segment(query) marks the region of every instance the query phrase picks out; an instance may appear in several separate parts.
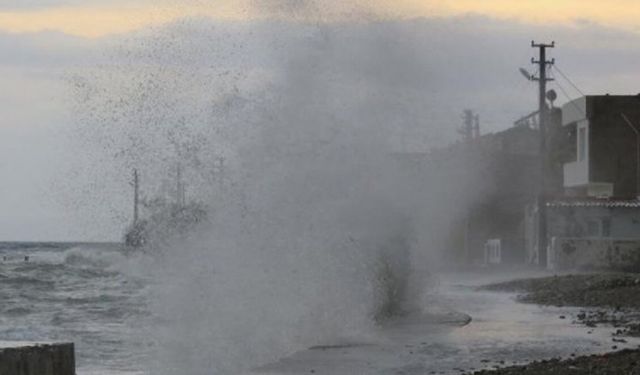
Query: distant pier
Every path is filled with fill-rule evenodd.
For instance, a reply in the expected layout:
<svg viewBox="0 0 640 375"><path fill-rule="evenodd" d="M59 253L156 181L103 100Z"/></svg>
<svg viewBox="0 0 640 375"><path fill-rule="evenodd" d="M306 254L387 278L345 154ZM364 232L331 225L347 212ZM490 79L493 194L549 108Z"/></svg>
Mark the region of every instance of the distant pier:
<svg viewBox="0 0 640 375"><path fill-rule="evenodd" d="M75 356L73 343L44 343L22 342L0 342L0 375L75 375Z"/></svg>

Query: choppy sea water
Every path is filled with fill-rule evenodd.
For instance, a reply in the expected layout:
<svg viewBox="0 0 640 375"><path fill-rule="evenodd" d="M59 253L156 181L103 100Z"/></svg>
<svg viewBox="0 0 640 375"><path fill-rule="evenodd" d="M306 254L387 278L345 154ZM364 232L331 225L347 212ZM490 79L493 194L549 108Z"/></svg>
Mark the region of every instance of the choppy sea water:
<svg viewBox="0 0 640 375"><path fill-rule="evenodd" d="M78 375L148 375L156 348L149 331L162 323L152 312L151 294L154 284L139 271L146 260L141 254L125 255L118 244L0 243L0 341L66 341L75 343ZM484 359L502 360L508 363L518 363L560 355L597 353L609 350L613 328L605 327L588 330L558 316L576 313L576 309L517 304L509 294L478 292L461 281L461 274L443 278L438 293L431 300L432 304L470 313L473 317L471 324L459 327L424 325L417 326L409 321L381 328L373 341L353 346L335 345L340 350L319 350L303 351L270 365L256 369L256 373L283 374L308 373L312 370L328 374L382 374L401 373L422 374L438 371L442 373L458 373L460 368L485 368ZM618 344L620 348L637 346L640 341L630 338L628 344ZM473 278L469 285L488 282ZM183 374L191 374L186 367Z"/></svg>
<svg viewBox="0 0 640 375"><path fill-rule="evenodd" d="M148 281L134 272L129 272L130 259L120 251L119 244L31 243L0 243L0 340L13 341L66 341L75 343L78 375L134 374L143 371L153 344L138 328L151 318L147 301Z"/></svg>

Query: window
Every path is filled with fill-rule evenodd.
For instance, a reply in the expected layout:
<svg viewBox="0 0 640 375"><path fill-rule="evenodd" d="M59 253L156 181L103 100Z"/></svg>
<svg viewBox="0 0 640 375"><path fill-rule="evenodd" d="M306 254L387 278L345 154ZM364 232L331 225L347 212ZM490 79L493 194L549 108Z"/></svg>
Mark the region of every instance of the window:
<svg viewBox="0 0 640 375"><path fill-rule="evenodd" d="M587 235L590 237L594 237L599 236L599 226L597 221L589 220L587 223Z"/></svg>
<svg viewBox="0 0 640 375"><path fill-rule="evenodd" d="M578 161L584 161L586 156L586 128L583 127L578 130Z"/></svg>

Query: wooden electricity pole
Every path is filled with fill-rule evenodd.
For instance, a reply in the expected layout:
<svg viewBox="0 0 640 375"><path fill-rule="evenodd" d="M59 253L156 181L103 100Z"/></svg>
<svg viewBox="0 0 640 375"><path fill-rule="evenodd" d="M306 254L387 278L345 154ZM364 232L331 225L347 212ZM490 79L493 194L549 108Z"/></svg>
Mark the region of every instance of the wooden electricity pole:
<svg viewBox="0 0 640 375"><path fill-rule="evenodd" d="M538 44L532 41L530 47L539 49L539 60L531 59L532 64L537 64L539 68L539 77L532 77L533 81L538 81L539 85L539 119L540 147L539 151L540 157L540 171L538 197L537 203L538 207L538 262L540 266L546 268L548 259L547 252L547 233L548 229L546 204L547 196L547 184L546 180L548 170L547 149L546 141L547 137L548 109L546 103L546 82L554 80L547 77L547 65L554 64L554 60L546 61L546 48L555 48L555 42L548 44Z"/></svg>

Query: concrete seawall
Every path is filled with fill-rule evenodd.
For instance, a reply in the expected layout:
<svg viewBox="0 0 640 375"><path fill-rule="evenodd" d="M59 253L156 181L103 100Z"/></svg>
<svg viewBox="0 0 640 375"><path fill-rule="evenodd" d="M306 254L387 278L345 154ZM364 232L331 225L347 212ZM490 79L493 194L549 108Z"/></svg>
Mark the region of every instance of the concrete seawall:
<svg viewBox="0 0 640 375"><path fill-rule="evenodd" d="M35 343L13 342L0 342L0 375L75 375L75 356L73 343Z"/></svg>

